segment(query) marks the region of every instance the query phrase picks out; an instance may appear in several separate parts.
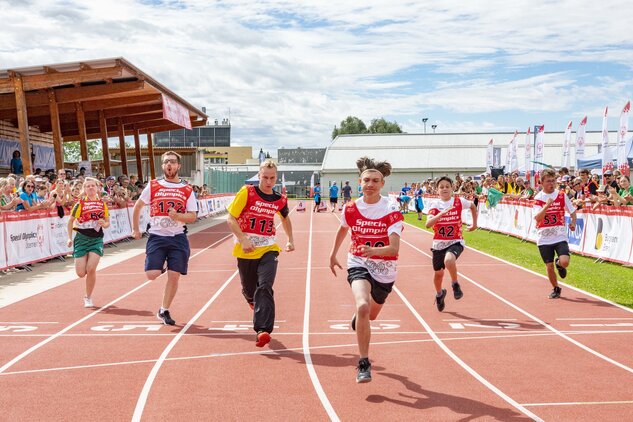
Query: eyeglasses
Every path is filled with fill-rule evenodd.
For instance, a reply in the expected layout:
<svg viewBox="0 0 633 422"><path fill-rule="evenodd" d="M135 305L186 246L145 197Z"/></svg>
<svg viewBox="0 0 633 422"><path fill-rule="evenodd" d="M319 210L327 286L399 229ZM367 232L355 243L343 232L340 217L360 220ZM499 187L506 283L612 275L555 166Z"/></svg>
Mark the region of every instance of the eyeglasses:
<svg viewBox="0 0 633 422"><path fill-rule="evenodd" d="M176 159L165 159L163 162L163 164L177 164L178 162L178 160Z"/></svg>

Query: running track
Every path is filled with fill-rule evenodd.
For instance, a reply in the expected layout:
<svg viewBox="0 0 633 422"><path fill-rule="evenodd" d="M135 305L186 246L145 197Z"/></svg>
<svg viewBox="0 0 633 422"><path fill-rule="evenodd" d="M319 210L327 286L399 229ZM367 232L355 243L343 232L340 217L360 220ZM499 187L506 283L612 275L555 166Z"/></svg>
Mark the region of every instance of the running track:
<svg viewBox="0 0 633 422"><path fill-rule="evenodd" d="M276 282L277 324L270 347L256 349L250 323L252 314L242 297L228 230L224 223L190 236L192 252L188 276L183 278L171 311L178 324L174 327L160 325L154 316L165 281L146 282L143 271L144 254L99 271L94 298L97 309L82 308L83 281L74 281L0 309L0 420L439 420L553 420L633 420L633 312L564 285L561 300L548 300L549 284L542 276L467 248L458 263L465 298L456 303L449 292L445 312L438 313L433 302L430 234L406 225L401 244L397 285L374 326L370 356L373 366L373 382L361 385L355 384L356 337L347 325L354 311L352 297L343 272L335 279L327 269L329 252L338 225L337 214L292 213L296 252L282 253ZM341 249L338 260L345 263L345 252ZM278 239L284 244L283 230Z"/></svg>

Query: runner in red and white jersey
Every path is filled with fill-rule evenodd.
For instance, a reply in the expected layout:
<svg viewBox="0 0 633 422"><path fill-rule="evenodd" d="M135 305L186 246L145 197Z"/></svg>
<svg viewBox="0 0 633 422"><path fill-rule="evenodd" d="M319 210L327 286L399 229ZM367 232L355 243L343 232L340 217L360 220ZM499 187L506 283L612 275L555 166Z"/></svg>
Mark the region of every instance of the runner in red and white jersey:
<svg viewBox="0 0 633 422"><path fill-rule="evenodd" d="M132 234L135 239L140 239L141 233L139 226L140 214L145 205L150 205L150 218L149 237L146 247L145 271L148 278L154 280L167 270L167 277L161 306L156 316L166 325L176 325L170 314L169 308L177 292L180 276L187 274L190 251L189 243L186 234L186 224L195 222L197 217L197 202L190 186L178 176L181 159L180 155L172 151L168 151L162 155L162 169L164 174L163 178L150 181L141 194L134 207L132 222L133 230Z"/></svg>
<svg viewBox="0 0 633 422"><path fill-rule="evenodd" d="M356 331L360 358L357 370L356 382L361 383L371 381L371 366L368 356L371 333L370 320L375 320L380 312L387 297L391 291L396 278L397 262L401 232L403 228L403 217L396 202L381 196L380 192L385 182L384 178L391 174L391 165L386 162L379 162L363 157L357 161L363 196L353 202L347 202L342 209L341 222L330 256L330 269L336 277L336 267L342 269L336 255L348 232L351 231L351 245L347 260L348 274L347 281L350 283L356 304L356 312L352 318L351 327Z"/></svg>
<svg viewBox="0 0 633 422"><path fill-rule="evenodd" d="M570 255L568 243L567 227L574 232L576 228L576 208L564 191L555 189L556 173L553 169L546 169L541 174L541 182L543 189L535 196L533 209L537 232L537 245L542 258L546 266L548 278L553 288L548 298L554 299L560 297L561 291L556 275L555 267L561 278L565 278L570 260ZM567 226L565 218L566 210L570 215L570 222Z"/></svg>
<svg viewBox="0 0 633 422"><path fill-rule="evenodd" d="M434 284L436 292L435 299L438 311L442 312L445 306L446 289L441 288L445 269L447 269L451 278L454 298L458 300L464 296L458 280L456 262L463 251L465 243L462 234L462 210L470 209L473 221L473 225L469 227L468 231L477 230L477 209L474 203L458 196L453 196L453 182L448 176L440 177L437 183L439 198L432 201L428 206L429 210L426 225L427 229L433 227L434 233L432 245L432 260L434 272Z"/></svg>

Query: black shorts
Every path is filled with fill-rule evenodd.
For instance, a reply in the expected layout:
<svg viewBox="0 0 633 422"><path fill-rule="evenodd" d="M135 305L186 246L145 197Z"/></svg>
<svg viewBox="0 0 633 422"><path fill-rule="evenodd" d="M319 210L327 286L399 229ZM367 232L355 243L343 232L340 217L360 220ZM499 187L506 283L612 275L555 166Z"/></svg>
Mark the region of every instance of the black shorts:
<svg viewBox="0 0 633 422"><path fill-rule="evenodd" d="M371 285L371 298L378 304L384 304L386 299L392 290L394 283L381 283L375 280L370 274L367 269L360 267L348 268L348 275L347 280L350 285L356 280L367 280Z"/></svg>
<svg viewBox="0 0 633 422"><path fill-rule="evenodd" d="M539 251L544 263L550 263L554 262L555 255L559 256L564 255L570 256L570 254L568 242L564 241L555 244L545 245L538 245Z"/></svg>
<svg viewBox="0 0 633 422"><path fill-rule="evenodd" d="M183 275L187 275L188 263L190 252L189 242L186 235L184 233L173 236L162 236L151 233L146 245L146 250L145 271L154 270L162 270L166 260L168 270L178 272Z"/></svg>
<svg viewBox="0 0 633 422"><path fill-rule="evenodd" d="M330 198L330 203L336 204L338 202L338 198Z"/></svg>
<svg viewBox="0 0 633 422"><path fill-rule="evenodd" d="M434 271L438 271L445 268L444 260L447 252L452 252L455 256L457 260L465 248L461 243L455 243L446 248L441 250L437 250L431 249L432 253L432 259L433 267Z"/></svg>

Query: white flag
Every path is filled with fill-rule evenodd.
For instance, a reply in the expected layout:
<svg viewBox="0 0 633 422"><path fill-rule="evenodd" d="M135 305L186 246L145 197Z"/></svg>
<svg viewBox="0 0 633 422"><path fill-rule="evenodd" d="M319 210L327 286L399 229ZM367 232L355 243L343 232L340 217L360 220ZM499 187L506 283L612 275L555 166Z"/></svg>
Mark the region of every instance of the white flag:
<svg viewBox="0 0 633 422"><path fill-rule="evenodd" d="M608 150L609 146L608 127L608 107L606 107L603 118L602 129L602 147L601 145L602 153L602 175L608 170L613 170L613 166L612 162L611 157Z"/></svg>
<svg viewBox="0 0 633 422"><path fill-rule="evenodd" d="M584 158L585 136L585 132L587 120L587 116L585 116L580 123L580 125L576 133L576 147L575 156L576 160Z"/></svg>
<svg viewBox="0 0 633 422"><path fill-rule="evenodd" d="M511 142L507 145L505 159L504 169L505 173L506 173L510 172L511 160L511 146L512 148Z"/></svg>
<svg viewBox="0 0 633 422"><path fill-rule="evenodd" d="M518 137L518 132L516 129L515 132L509 146L510 150L510 163L508 171L510 173L518 170L518 159L517 154L518 144L517 135Z"/></svg>
<svg viewBox="0 0 633 422"><path fill-rule="evenodd" d="M529 126L526 133L525 144L525 174L528 185L530 184L531 176L533 165L531 157L532 157L532 147L533 149L532 142L531 129Z"/></svg>
<svg viewBox="0 0 633 422"><path fill-rule="evenodd" d="M282 194L285 195L286 193L286 188L285 177L285 173L282 173Z"/></svg>
<svg viewBox="0 0 633 422"><path fill-rule="evenodd" d="M570 151L571 137L572 121L569 121L565 134L563 148L562 166L569 169L570 165Z"/></svg>
<svg viewBox="0 0 633 422"><path fill-rule="evenodd" d="M490 169L493 165L493 139L491 138L489 142L488 141L486 160L486 172L491 170Z"/></svg>
<svg viewBox="0 0 633 422"><path fill-rule="evenodd" d="M544 125L543 125L539 127L538 126L538 130L536 134L535 145L535 169L536 173L535 180L540 180L540 173L543 169L543 165L542 162L543 158L544 140Z"/></svg>
<svg viewBox="0 0 633 422"><path fill-rule="evenodd" d="M313 197L314 195L314 185L315 187L314 180L314 173L312 173L310 181L310 197Z"/></svg>
<svg viewBox="0 0 633 422"><path fill-rule="evenodd" d="M626 148L626 138L628 131L628 116L630 108L630 101L628 101L624 107L621 114L620 119L620 127L618 132L617 149L618 156L617 157L618 165L618 169L621 171L622 175L629 176L630 172Z"/></svg>

